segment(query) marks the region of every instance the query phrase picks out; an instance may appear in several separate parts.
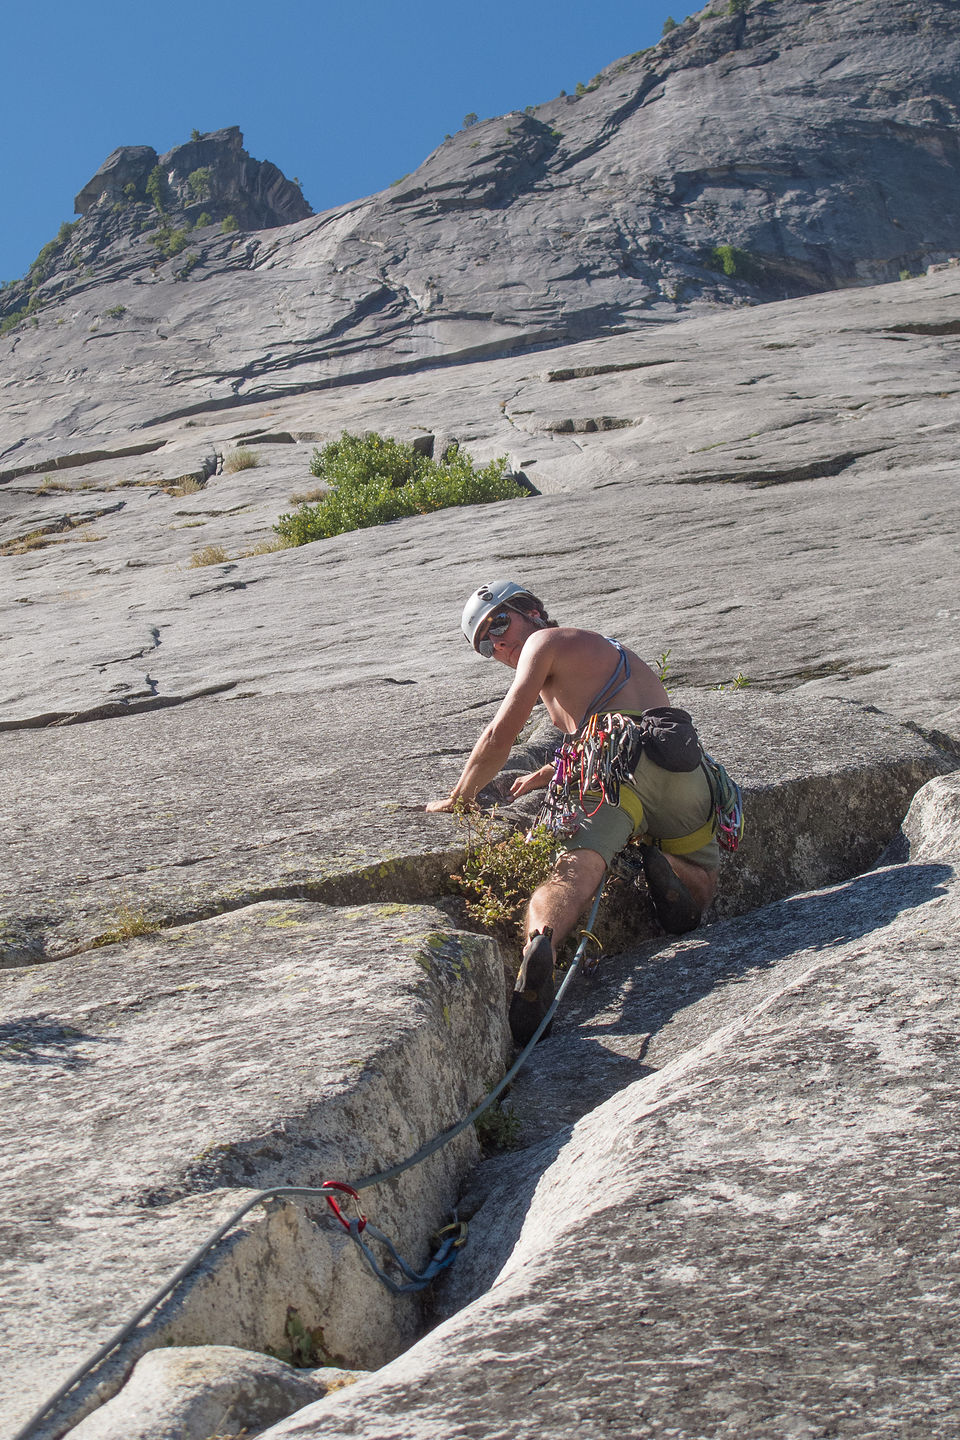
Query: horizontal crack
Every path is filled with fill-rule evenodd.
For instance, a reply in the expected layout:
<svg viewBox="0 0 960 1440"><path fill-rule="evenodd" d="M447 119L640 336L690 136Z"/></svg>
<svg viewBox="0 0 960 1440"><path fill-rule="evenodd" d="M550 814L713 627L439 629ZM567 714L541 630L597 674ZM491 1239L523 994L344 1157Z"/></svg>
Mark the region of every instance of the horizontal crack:
<svg viewBox="0 0 960 1440"><path fill-rule="evenodd" d="M552 382L564 382L576 379L631 371L649 367L676 363L676 361L667 359L653 359L631 362L615 363L559 369L547 372L547 381Z"/></svg>
<svg viewBox="0 0 960 1440"><path fill-rule="evenodd" d="M935 336L960 334L960 320L949 320L940 322L913 322L887 327L887 333L894 334Z"/></svg>
<svg viewBox="0 0 960 1440"><path fill-rule="evenodd" d="M234 689L241 682L234 680L206 687L187 694L153 698L129 703L121 701L108 702L86 710L49 712L20 720L0 721L0 731L58 727L136 714L150 710L167 708Z"/></svg>
<svg viewBox="0 0 960 1440"><path fill-rule="evenodd" d="M62 456L6 470L0 470L0 483L5 483L24 475L69 468L115 459L151 453L161 448L167 442L164 440L146 442L111 450L95 450Z"/></svg>
<svg viewBox="0 0 960 1440"><path fill-rule="evenodd" d="M769 486L819 478L825 478L837 475L861 458L877 453L883 447L876 447L868 450L845 452L836 456L793 466L681 476L676 477L675 484L746 484L756 488L765 488Z"/></svg>
<svg viewBox="0 0 960 1440"><path fill-rule="evenodd" d="M241 910L268 901L301 900L341 907L375 903L416 904L434 901L449 890L449 875L464 863L468 852L465 845L452 849L374 862L365 866L321 879L249 886L242 895L212 895L208 901L153 920L147 919L142 935L177 928ZM88 940L48 956L34 956L31 963L53 962L136 937L136 932L124 933L122 923L117 929L101 932ZM190 865L206 858L201 856L176 864Z"/></svg>

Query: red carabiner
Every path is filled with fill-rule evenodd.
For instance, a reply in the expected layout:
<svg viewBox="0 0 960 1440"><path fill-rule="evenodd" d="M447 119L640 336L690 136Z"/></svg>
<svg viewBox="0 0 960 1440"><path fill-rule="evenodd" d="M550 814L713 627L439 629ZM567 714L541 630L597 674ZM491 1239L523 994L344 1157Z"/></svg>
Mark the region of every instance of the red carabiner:
<svg viewBox="0 0 960 1440"><path fill-rule="evenodd" d="M356 1232L361 1233L367 1224L367 1217L360 1211L359 1202L359 1194L354 1188L344 1182L330 1181L324 1181L320 1188L325 1192L335 1190L346 1194L356 1202L359 1219ZM326 1193L325 1198L335 1216L347 1231L351 1233L351 1223L343 1214L337 1201L332 1194Z"/></svg>

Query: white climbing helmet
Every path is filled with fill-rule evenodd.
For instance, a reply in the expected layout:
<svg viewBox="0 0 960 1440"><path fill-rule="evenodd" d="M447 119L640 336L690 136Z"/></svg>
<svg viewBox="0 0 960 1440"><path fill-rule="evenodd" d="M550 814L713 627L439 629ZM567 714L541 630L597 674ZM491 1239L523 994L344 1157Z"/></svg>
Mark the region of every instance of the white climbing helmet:
<svg viewBox="0 0 960 1440"><path fill-rule="evenodd" d="M489 615L501 606L507 605L511 608L519 608L508 603L521 596L531 600L535 599L525 587L509 580L498 580L482 586L470 596L464 608L461 623L461 628L466 639L478 653L482 653L476 638L477 633L483 622Z"/></svg>

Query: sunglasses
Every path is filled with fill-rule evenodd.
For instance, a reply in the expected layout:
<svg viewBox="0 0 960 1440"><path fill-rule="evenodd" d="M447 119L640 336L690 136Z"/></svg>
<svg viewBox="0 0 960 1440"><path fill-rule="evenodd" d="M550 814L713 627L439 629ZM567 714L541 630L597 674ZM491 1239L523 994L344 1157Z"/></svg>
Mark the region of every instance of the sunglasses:
<svg viewBox="0 0 960 1440"><path fill-rule="evenodd" d="M493 614L482 638L477 640L476 647L479 654L485 658L493 658L494 652L493 640L506 633L512 619L512 613L508 610L501 610Z"/></svg>

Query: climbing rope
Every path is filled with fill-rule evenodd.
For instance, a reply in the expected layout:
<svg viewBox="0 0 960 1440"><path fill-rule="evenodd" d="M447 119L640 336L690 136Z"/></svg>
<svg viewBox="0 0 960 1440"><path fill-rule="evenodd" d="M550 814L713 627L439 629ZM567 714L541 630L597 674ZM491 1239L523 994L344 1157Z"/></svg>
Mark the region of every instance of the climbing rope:
<svg viewBox="0 0 960 1440"><path fill-rule="evenodd" d="M394 1179L449 1144L478 1119L507 1088L554 1017L561 1000L578 970L589 977L596 970L599 956L585 958L589 939L599 946L592 930L606 882L604 877L597 890L580 944L551 1004L535 1032L502 1079L468 1115L401 1162L349 1185L340 1181L326 1181L320 1186L278 1186L256 1192L232 1213L144 1304L61 1384L57 1390L10 1439L26 1440L38 1424L86 1377L135 1331L138 1325L185 1279L250 1210L271 1200L322 1199L360 1249L374 1274L396 1295L413 1293L424 1288L438 1274L452 1263L468 1238L464 1222L445 1227L436 1238L440 1246L423 1271L416 1271L403 1260L388 1237L370 1223L363 1213L349 1220L342 1212L336 1195L343 1194L358 1202L359 1191ZM370 1238L381 1244L407 1281L398 1283L380 1265L367 1242Z"/></svg>

